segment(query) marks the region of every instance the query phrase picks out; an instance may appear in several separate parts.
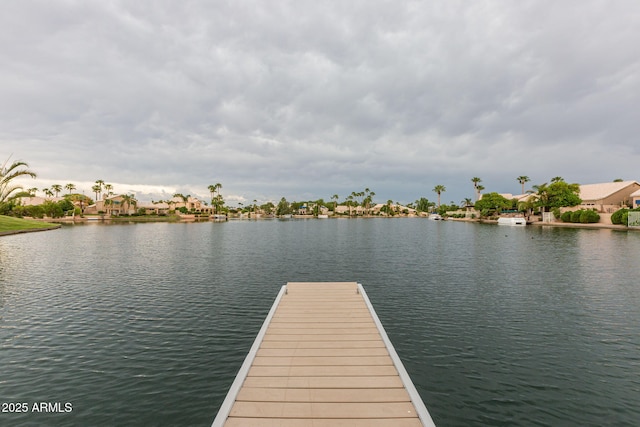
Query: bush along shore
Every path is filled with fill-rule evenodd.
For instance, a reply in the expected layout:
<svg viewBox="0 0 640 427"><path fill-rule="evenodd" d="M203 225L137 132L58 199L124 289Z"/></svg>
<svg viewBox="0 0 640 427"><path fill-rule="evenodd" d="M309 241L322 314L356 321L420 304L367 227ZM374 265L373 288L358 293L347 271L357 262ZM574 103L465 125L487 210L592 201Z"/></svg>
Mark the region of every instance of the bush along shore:
<svg viewBox="0 0 640 427"><path fill-rule="evenodd" d="M54 224L41 221L24 219L0 215L0 236L30 232L50 230L60 228L61 224Z"/></svg>

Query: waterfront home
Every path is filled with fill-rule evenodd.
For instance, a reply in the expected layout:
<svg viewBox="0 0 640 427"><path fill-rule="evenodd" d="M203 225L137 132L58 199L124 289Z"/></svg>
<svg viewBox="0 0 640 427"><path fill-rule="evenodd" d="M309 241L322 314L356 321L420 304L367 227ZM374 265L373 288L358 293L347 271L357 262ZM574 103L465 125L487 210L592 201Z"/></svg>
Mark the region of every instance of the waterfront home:
<svg viewBox="0 0 640 427"><path fill-rule="evenodd" d="M123 204L123 195L115 195L113 196L109 196L97 201L93 204L86 207L83 213L88 215L97 214L104 214L114 216L125 214L134 213L135 211L133 203L129 205Z"/></svg>
<svg viewBox="0 0 640 427"><path fill-rule="evenodd" d="M640 192L640 184L636 181L623 181L619 182L611 182L594 184L580 185L580 191L579 195L583 202L576 208L589 209L594 209L601 213L612 213L624 206L634 204L634 206L640 206L637 200L640 200L640 193L634 202L633 194Z"/></svg>
<svg viewBox="0 0 640 427"><path fill-rule="evenodd" d="M178 209L184 207L189 211L210 212L211 214L212 208L208 206L202 201L195 197L189 196L185 202L182 198L178 197L171 198L171 204L174 209Z"/></svg>
<svg viewBox="0 0 640 427"><path fill-rule="evenodd" d="M640 208L640 190L638 190L636 191L630 195L632 202L632 207L635 208Z"/></svg>
<svg viewBox="0 0 640 427"><path fill-rule="evenodd" d="M23 197L19 199L22 206L38 206L43 204L47 201L54 202L58 202L64 200L64 197L47 197L45 198L37 196L33 196L29 197Z"/></svg>

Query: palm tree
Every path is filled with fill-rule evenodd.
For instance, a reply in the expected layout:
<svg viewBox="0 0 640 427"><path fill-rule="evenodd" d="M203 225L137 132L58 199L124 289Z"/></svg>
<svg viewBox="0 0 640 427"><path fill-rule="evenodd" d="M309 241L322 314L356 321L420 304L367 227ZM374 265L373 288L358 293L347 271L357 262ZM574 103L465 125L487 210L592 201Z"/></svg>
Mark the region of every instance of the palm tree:
<svg viewBox="0 0 640 427"><path fill-rule="evenodd" d="M96 184L97 185L92 186L92 190L95 194L96 196L96 200L100 199L99 198L99 194L101 193L102 190L102 188L101 186Z"/></svg>
<svg viewBox="0 0 640 427"><path fill-rule="evenodd" d="M525 193L524 187L525 183L530 181L530 178L527 176L520 176L516 178L518 181L522 186L522 194L526 194Z"/></svg>
<svg viewBox="0 0 640 427"><path fill-rule="evenodd" d="M214 198L217 187L216 188L217 184L215 185L210 185L207 187L210 192L211 201L211 205L213 208L214 204ZM216 214L217 212L217 208L215 212Z"/></svg>
<svg viewBox="0 0 640 427"><path fill-rule="evenodd" d="M104 199L104 204L105 214L109 214L111 213L107 210L107 206L109 206L113 205L113 201L107 197L105 198Z"/></svg>
<svg viewBox="0 0 640 427"><path fill-rule="evenodd" d="M216 201L215 212L217 215L219 207L221 206L220 203L222 201L222 197L220 195L220 189L222 188L222 184L220 183L216 183L215 186L214 186L217 191L217 196Z"/></svg>
<svg viewBox="0 0 640 427"><path fill-rule="evenodd" d="M105 184L105 182L101 179L99 179L95 181L95 182L96 186L93 187L92 188L94 192L96 192L96 199L97 200L100 194L101 196L102 192L102 189ZM95 189L95 188L97 186L98 188L97 193Z"/></svg>
<svg viewBox="0 0 640 427"><path fill-rule="evenodd" d="M127 214L129 209L132 205L135 208L137 205L137 201L134 196L135 195L123 195L121 196L122 200L123 211L127 212ZM124 208L125 204L127 207L127 209Z"/></svg>
<svg viewBox="0 0 640 427"><path fill-rule="evenodd" d="M70 192L76 189L76 187L74 184L70 183L69 183L65 185L65 190L66 188L69 192L69 195L72 193Z"/></svg>
<svg viewBox="0 0 640 427"><path fill-rule="evenodd" d="M562 182L565 180L562 177L558 176L555 177L551 179L551 182L554 183L558 182Z"/></svg>
<svg viewBox="0 0 640 427"><path fill-rule="evenodd" d="M112 196L114 194L111 190L113 189L113 186L110 184L104 184L104 188L107 192L106 196Z"/></svg>
<svg viewBox="0 0 640 427"><path fill-rule="evenodd" d="M461 204L466 208L472 206L473 202L471 198L464 198Z"/></svg>
<svg viewBox="0 0 640 427"><path fill-rule="evenodd" d="M336 194L335 194L331 196L331 199L334 200L334 215L336 214L337 204L338 199L339 201L339 196Z"/></svg>
<svg viewBox="0 0 640 427"><path fill-rule="evenodd" d="M48 188L45 188L42 190L45 195L45 196L50 197L52 197L54 193Z"/></svg>
<svg viewBox="0 0 640 427"><path fill-rule="evenodd" d="M479 196L480 192L478 189L479 183L482 182L481 178L477 177L473 177L471 180L474 185L474 189L476 194L476 200L479 200Z"/></svg>
<svg viewBox="0 0 640 427"><path fill-rule="evenodd" d="M479 200L482 192L483 191L485 190L485 187L481 185L478 185L477 190L477 200Z"/></svg>
<svg viewBox="0 0 640 427"><path fill-rule="evenodd" d="M35 197L38 190L38 188L34 187L32 188L30 188L26 191L29 193L30 197Z"/></svg>
<svg viewBox="0 0 640 427"><path fill-rule="evenodd" d="M433 190L433 191L437 193L438 197L438 207L440 207L441 203L440 204L441 197L441 193L446 191L446 188L442 185L436 185Z"/></svg>
<svg viewBox="0 0 640 427"><path fill-rule="evenodd" d="M7 168L8 158L0 168L0 204L11 201L17 198L22 197L29 193L22 191L23 187L19 185L13 185L12 182L15 178L22 176L31 176L32 178L36 178L36 174L28 169L28 164L21 161L15 161Z"/></svg>
<svg viewBox="0 0 640 427"><path fill-rule="evenodd" d="M55 197L58 198L58 195L61 190L62 192L62 186L58 184L53 184L52 186L51 184L51 189L54 193L55 191Z"/></svg>
<svg viewBox="0 0 640 427"><path fill-rule="evenodd" d="M388 201L387 199L386 205L387 209L386 209L388 217L389 216L393 216L393 212L392 211L391 206L393 203L394 202L390 199Z"/></svg>

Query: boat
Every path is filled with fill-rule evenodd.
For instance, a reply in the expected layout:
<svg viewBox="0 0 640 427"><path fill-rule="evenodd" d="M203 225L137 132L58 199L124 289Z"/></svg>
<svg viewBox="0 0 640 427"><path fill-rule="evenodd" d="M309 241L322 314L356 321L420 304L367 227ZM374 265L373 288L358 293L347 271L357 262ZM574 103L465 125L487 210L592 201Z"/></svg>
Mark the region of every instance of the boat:
<svg viewBox="0 0 640 427"><path fill-rule="evenodd" d="M326 214L318 214L317 218L320 219L327 219L330 217Z"/></svg>
<svg viewBox="0 0 640 427"><path fill-rule="evenodd" d="M443 219L442 216L436 213L432 213L434 214L430 214L428 218L431 220L441 220Z"/></svg>
<svg viewBox="0 0 640 427"><path fill-rule="evenodd" d="M502 217L498 219L498 225L517 226L525 226L526 224L526 219L522 217Z"/></svg>

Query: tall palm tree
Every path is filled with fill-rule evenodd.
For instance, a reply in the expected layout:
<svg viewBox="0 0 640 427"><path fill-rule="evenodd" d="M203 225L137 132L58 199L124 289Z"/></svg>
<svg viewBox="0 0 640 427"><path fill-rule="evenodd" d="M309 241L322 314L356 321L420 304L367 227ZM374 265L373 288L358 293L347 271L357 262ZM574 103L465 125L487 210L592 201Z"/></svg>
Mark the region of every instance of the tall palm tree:
<svg viewBox="0 0 640 427"><path fill-rule="evenodd" d="M478 185L477 190L477 200L479 200L482 192L483 191L485 190L485 187L481 185Z"/></svg>
<svg viewBox="0 0 640 427"><path fill-rule="evenodd" d="M30 197L35 197L38 190L38 188L34 187L32 188L30 188L26 191L29 193Z"/></svg>
<svg viewBox="0 0 640 427"><path fill-rule="evenodd" d="M104 213L106 214L110 214L113 213L108 211L107 207L113 205L113 200L109 198L104 198L104 209L105 209Z"/></svg>
<svg viewBox="0 0 640 427"><path fill-rule="evenodd" d="M214 204L214 198L217 187L218 184L214 185L210 185L207 187L210 192L211 201L211 205L213 208ZM215 213L217 213L217 209L216 208Z"/></svg>
<svg viewBox="0 0 640 427"><path fill-rule="evenodd" d="M220 202L222 199L222 197L220 195L220 189L222 188L222 184L220 183L216 183L215 186L217 193L216 203L215 210L216 215L220 206Z"/></svg>
<svg viewBox="0 0 640 427"><path fill-rule="evenodd" d="M181 193L176 193L172 196L175 198L180 198L184 204L185 209L188 209L187 206L190 195L184 195Z"/></svg>
<svg viewBox="0 0 640 427"><path fill-rule="evenodd" d="M331 199L334 200L334 215L336 214L337 204L338 199L339 201L339 196L336 194L335 194L331 196Z"/></svg>
<svg viewBox="0 0 640 427"><path fill-rule="evenodd" d="M126 194L127 195L122 195L122 201L123 211L127 212L127 214L129 209L132 205L135 209L137 205L137 200L136 200L134 195L130 195ZM125 209L124 207L126 204L127 208Z"/></svg>
<svg viewBox="0 0 640 427"><path fill-rule="evenodd" d="M99 198L99 194L100 194L102 190L101 186L96 184L97 185L92 186L92 191L95 193L96 197L96 202Z"/></svg>
<svg viewBox="0 0 640 427"><path fill-rule="evenodd" d="M518 182L522 185L522 193L520 194L525 194L525 192L524 187L525 183L530 181L530 178L527 176L520 176L516 178Z"/></svg>
<svg viewBox="0 0 640 427"><path fill-rule="evenodd" d="M71 191L75 190L76 188L75 184L69 183L67 184L63 187L69 191L69 194L71 194Z"/></svg>
<svg viewBox="0 0 640 427"><path fill-rule="evenodd" d="M106 194L107 197L112 196L114 193L110 190L113 190L113 186L110 184L104 184L104 189L107 193Z"/></svg>
<svg viewBox="0 0 640 427"><path fill-rule="evenodd" d="M55 193L55 197L58 198L58 195L61 190L62 192L62 186L58 184L54 184L52 185L51 186L51 190Z"/></svg>
<svg viewBox="0 0 640 427"><path fill-rule="evenodd" d="M46 197L53 197L53 193L54 194L49 188L45 188L42 190Z"/></svg>
<svg viewBox="0 0 640 427"><path fill-rule="evenodd" d="M23 187L19 185L14 185L12 181L21 176L31 176L32 178L36 178L36 174L28 169L28 164L21 161L14 161L11 165L7 166L10 159L9 157L0 168L0 204L11 201L19 197L23 197L26 193L23 191Z"/></svg>
<svg viewBox="0 0 640 427"><path fill-rule="evenodd" d="M98 191L96 193L96 201L100 195L102 194L102 189L105 184L105 182L101 179L99 179L95 181L96 186L98 187ZM94 189L94 193L96 191L95 186L91 188Z"/></svg>
<svg viewBox="0 0 640 427"><path fill-rule="evenodd" d="M478 177L473 177L471 180L474 185L474 188L476 196L476 200L479 200L479 197L480 191L477 189L481 181L482 183L482 179Z"/></svg>
<svg viewBox="0 0 640 427"><path fill-rule="evenodd" d="M433 190L433 191L437 193L438 197L438 207L440 207L441 203L441 193L446 191L446 190L445 186L441 185L436 185Z"/></svg>

